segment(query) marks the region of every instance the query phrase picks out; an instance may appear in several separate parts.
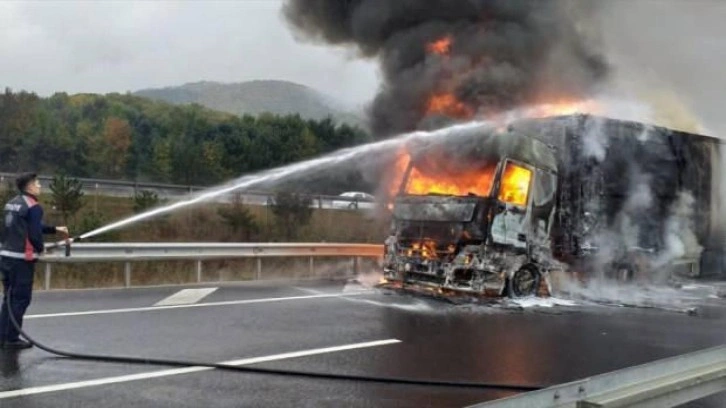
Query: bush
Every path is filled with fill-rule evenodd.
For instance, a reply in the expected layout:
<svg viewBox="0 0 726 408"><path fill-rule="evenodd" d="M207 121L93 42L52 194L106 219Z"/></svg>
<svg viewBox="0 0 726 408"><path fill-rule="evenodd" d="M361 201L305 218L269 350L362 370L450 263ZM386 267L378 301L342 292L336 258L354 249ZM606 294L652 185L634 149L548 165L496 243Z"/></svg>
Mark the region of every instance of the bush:
<svg viewBox="0 0 726 408"><path fill-rule="evenodd" d="M147 190L141 190L135 193L134 198L133 211L138 214L157 206L160 204L160 200L158 194L155 192Z"/></svg>
<svg viewBox="0 0 726 408"><path fill-rule="evenodd" d="M260 229L255 216L247 207L242 204L240 194L235 194L231 204L218 208L217 213L222 219L225 225L231 232L234 240L241 238L247 241L251 241L253 234L259 233Z"/></svg>
<svg viewBox="0 0 726 408"><path fill-rule="evenodd" d="M0 187L0 205L4 206L7 202L14 198L18 193L18 192L13 183L10 180L6 181L4 186Z"/></svg>
<svg viewBox="0 0 726 408"><path fill-rule="evenodd" d="M99 228L107 224L108 221L99 213L94 212L90 212L85 214L80 218L79 222L71 226L70 233L74 236L78 236L82 234L90 232ZM92 239L97 242L113 242L119 240L119 233L116 231L108 231L108 232L94 236Z"/></svg>
<svg viewBox="0 0 726 408"><path fill-rule="evenodd" d="M289 192L280 192L275 195L272 205L272 212L276 219L278 227L282 229L284 234L285 239L290 240L297 237L300 228L310 223L313 213L311 197Z"/></svg>
<svg viewBox="0 0 726 408"><path fill-rule="evenodd" d="M68 178L62 174L54 177L49 186L52 193L51 203L58 212L60 212L64 224L68 224L69 218L73 217L83 206L83 199L82 184L78 179L72 178Z"/></svg>

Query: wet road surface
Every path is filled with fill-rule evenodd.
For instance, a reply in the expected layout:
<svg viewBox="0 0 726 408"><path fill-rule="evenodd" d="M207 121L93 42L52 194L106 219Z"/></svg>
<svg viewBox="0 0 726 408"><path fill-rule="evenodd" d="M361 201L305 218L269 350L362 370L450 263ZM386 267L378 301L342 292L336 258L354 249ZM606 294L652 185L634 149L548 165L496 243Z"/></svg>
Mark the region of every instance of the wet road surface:
<svg viewBox="0 0 726 408"><path fill-rule="evenodd" d="M330 281L288 283L258 283L218 286L212 285L183 287L37 292L24 328L37 340L58 349L78 352L217 362L258 358L235 363L268 368L415 379L532 385L552 385L717 345L726 340L726 300L712 295L698 299L696 315L655 308L612 307L584 302L499 304L493 305L458 305ZM156 366L93 362L58 358L37 348L22 352L0 352L0 404L3 408L100 406L109 407L288 407L459 407L512 395L511 391L484 389L363 383ZM726 407L726 397L717 396L691 406Z"/></svg>

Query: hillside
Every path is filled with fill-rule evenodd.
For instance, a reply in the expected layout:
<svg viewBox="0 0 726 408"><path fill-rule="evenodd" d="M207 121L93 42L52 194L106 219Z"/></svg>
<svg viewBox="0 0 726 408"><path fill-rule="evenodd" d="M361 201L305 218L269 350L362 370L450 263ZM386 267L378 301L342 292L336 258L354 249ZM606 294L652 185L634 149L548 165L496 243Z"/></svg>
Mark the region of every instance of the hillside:
<svg viewBox="0 0 726 408"><path fill-rule="evenodd" d="M291 82L270 80L261 80L238 83L199 82L186 84L181 86L151 89L146 89L135 92L136 95L177 104L187 104L196 103L214 110L240 115L248 114L255 115L267 112L280 115L293 114L300 114L302 118L320 120L329 116L338 122L361 126L363 122L362 116L355 113L339 109L340 104L333 99L305 86Z"/></svg>
<svg viewBox="0 0 726 408"><path fill-rule="evenodd" d="M239 176L307 159L343 148L365 143L371 139L365 131L345 124L336 125L330 120L304 119L296 115L284 116L267 115L242 117L209 109L198 104L178 105L127 94L85 94L69 95L61 92L45 99L31 93L6 91L0 94L0 152L0 171L11 173L31 169L43 174L65 173L71 176L165 182L192 185L211 185Z"/></svg>

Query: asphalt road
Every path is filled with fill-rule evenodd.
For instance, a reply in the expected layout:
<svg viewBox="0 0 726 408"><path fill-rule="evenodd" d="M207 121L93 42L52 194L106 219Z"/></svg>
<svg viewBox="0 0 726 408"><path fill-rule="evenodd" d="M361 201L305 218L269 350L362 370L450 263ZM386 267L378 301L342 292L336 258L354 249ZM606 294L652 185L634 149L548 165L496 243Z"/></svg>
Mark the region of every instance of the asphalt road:
<svg viewBox="0 0 726 408"><path fill-rule="evenodd" d="M588 302L548 307L544 304L521 307L512 304L460 305L372 290L340 282L319 281L283 284L259 283L213 286L174 287L135 289L37 292L25 328L38 340L59 349L91 353L248 364L258 367L431 380L506 383L528 385L551 385L722 344L726 335L726 300L715 296L684 296L699 308L695 315L656 308L611 307ZM211 370L92 362L60 358L37 349L0 353L0 404L3 408L100 406L107 407L459 407L511 395L510 391L483 389L382 384L272 376ZM726 407L725 397L719 395L690 406Z"/></svg>

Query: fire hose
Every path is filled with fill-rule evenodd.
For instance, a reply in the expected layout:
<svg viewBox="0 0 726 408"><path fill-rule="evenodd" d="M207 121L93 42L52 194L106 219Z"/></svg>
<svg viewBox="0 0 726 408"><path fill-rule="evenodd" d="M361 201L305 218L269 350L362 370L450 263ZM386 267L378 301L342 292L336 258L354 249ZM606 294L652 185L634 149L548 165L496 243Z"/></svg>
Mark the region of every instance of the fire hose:
<svg viewBox="0 0 726 408"><path fill-rule="evenodd" d="M432 386L508 390L522 392L537 390L547 387L542 385L530 385L505 383L450 381L403 378L340 374L291 370L262 368L224 364L212 362L185 360L152 358L140 356L130 356L82 353L57 349L42 343L30 336L18 323L12 311L12 288L6 288L5 301L11 323L28 342L39 349L61 357L91 361L181 367L205 367L236 372L281 376L333 380L423 386ZM70 242L78 239L70 237L65 244L56 243L48 247L66 246L66 256L70 255Z"/></svg>

